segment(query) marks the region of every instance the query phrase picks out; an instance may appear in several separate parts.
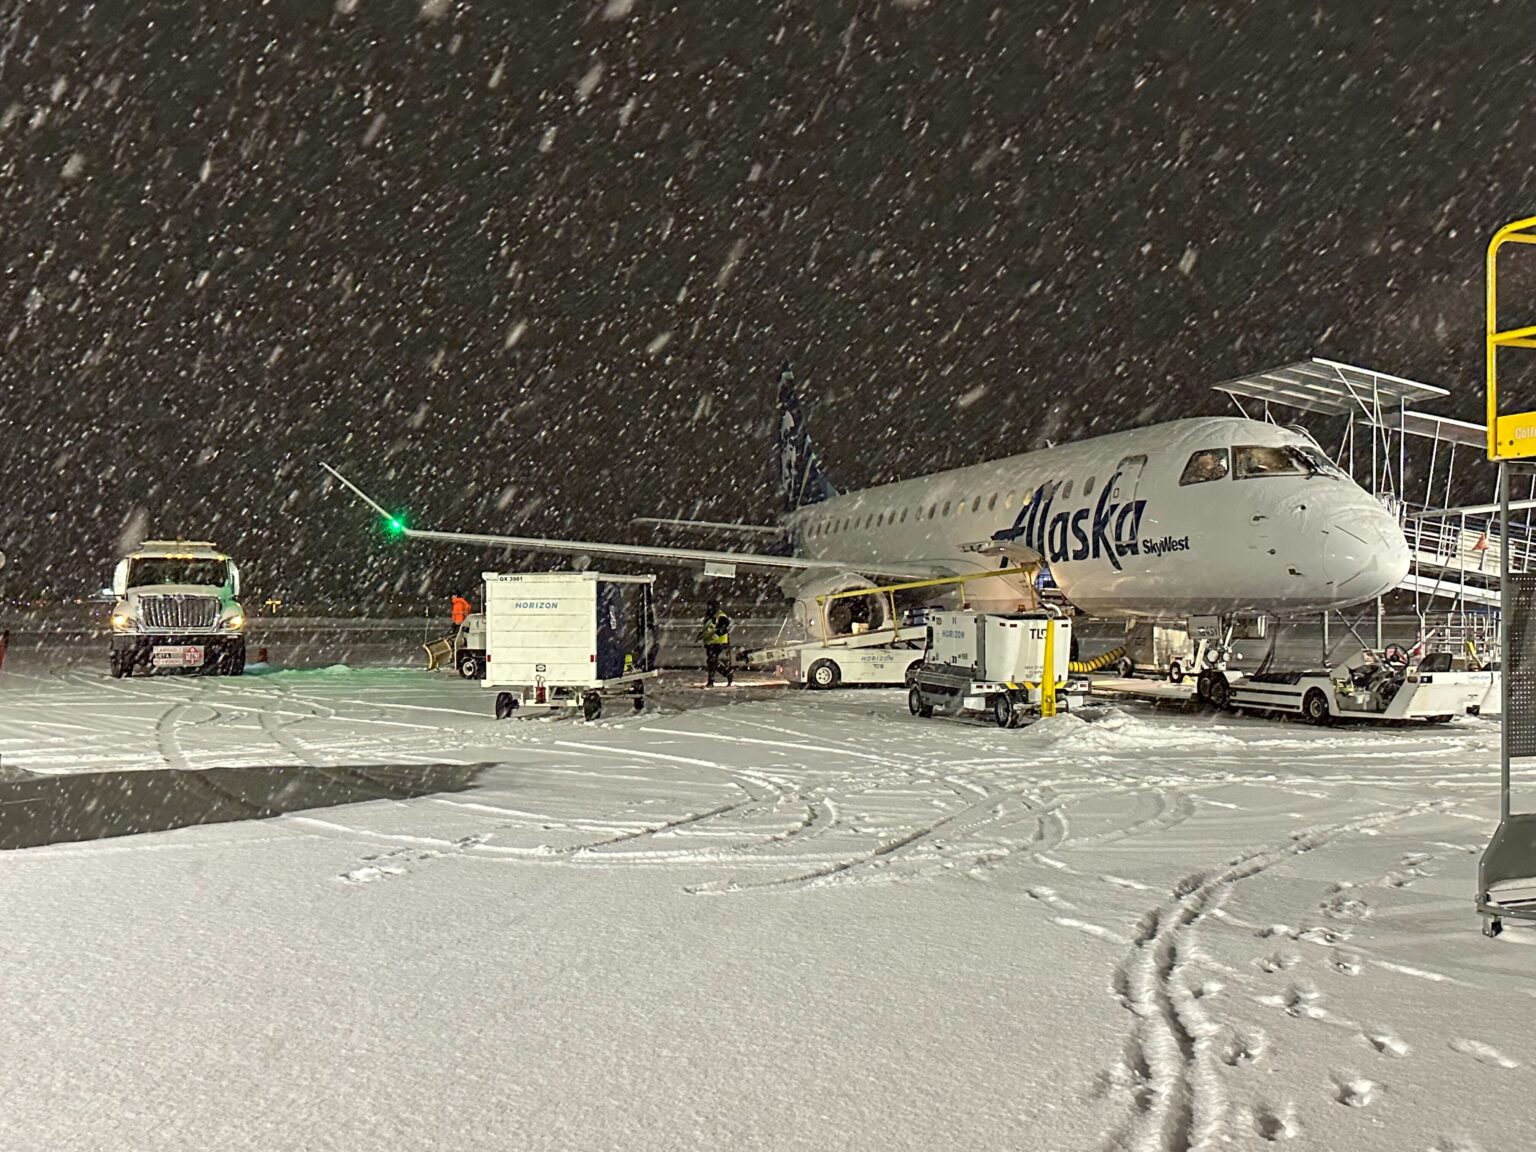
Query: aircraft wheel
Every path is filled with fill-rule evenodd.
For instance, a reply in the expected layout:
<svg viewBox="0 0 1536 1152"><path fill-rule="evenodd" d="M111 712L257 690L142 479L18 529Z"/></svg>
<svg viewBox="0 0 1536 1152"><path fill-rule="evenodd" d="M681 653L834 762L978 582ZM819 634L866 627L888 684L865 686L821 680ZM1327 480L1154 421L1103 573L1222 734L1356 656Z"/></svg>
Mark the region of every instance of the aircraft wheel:
<svg viewBox="0 0 1536 1152"><path fill-rule="evenodd" d="M1303 702L1303 714L1308 721L1314 724L1322 726L1330 723L1331 717L1328 702L1322 691L1318 689L1312 689L1306 695Z"/></svg>
<svg viewBox="0 0 1536 1152"><path fill-rule="evenodd" d="M829 689L834 687L840 682L840 671L835 663L827 658L815 662L808 671L807 684L811 687L818 689Z"/></svg>
<svg viewBox="0 0 1536 1152"><path fill-rule="evenodd" d="M1001 728L1007 728L1015 726L1015 719L1013 702L1007 693L1001 693L994 697L992 710L995 723Z"/></svg>
<svg viewBox="0 0 1536 1152"><path fill-rule="evenodd" d="M502 692L497 694L495 701L495 715L497 719L506 719L510 717L520 704L509 692Z"/></svg>
<svg viewBox="0 0 1536 1152"><path fill-rule="evenodd" d="M1175 659L1169 663L1168 678L1169 682L1176 685L1183 683L1186 674L1183 665L1180 661Z"/></svg>

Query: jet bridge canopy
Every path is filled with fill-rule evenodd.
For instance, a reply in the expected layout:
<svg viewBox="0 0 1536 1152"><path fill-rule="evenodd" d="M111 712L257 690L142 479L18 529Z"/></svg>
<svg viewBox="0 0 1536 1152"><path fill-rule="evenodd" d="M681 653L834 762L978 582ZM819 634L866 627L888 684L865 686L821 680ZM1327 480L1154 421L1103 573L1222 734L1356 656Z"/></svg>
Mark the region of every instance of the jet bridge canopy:
<svg viewBox="0 0 1536 1152"><path fill-rule="evenodd" d="M1388 408L1399 409L1411 403L1442 398L1450 395L1447 389L1356 366L1319 358L1311 358L1226 381L1213 387L1240 402L1245 399L1328 415L1362 414L1369 418L1380 419L1379 413Z"/></svg>

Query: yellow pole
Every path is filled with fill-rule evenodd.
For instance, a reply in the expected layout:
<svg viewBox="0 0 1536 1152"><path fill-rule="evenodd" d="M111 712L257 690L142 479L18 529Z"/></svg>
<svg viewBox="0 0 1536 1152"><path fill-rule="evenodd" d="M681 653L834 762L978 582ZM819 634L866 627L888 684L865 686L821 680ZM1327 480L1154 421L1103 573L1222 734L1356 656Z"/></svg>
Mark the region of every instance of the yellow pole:
<svg viewBox="0 0 1536 1152"><path fill-rule="evenodd" d="M1533 347L1531 336L1535 326L1500 332L1497 326L1497 257L1500 248L1506 243L1536 244L1536 235L1531 234L1536 227L1536 216L1512 222L1497 230L1488 245L1485 260L1486 305L1485 312L1485 347L1487 450L1490 459L1496 460L1508 455L1524 454L1507 451L1499 444L1499 407L1497 395L1497 351L1501 344L1519 347Z"/></svg>
<svg viewBox="0 0 1536 1152"><path fill-rule="evenodd" d="M1501 244L1503 229L1491 239L1487 249L1485 261L1486 302L1485 315L1485 357L1486 385L1485 389L1486 411L1487 455L1492 460L1498 457L1496 430L1498 409L1496 377L1497 361L1497 346L1495 339L1497 321L1496 288L1497 251Z"/></svg>
<svg viewBox="0 0 1536 1152"><path fill-rule="evenodd" d="M1041 681L1041 714L1042 718L1056 715L1056 679L1054 663L1055 618L1046 620L1046 627L1044 649L1044 666Z"/></svg>

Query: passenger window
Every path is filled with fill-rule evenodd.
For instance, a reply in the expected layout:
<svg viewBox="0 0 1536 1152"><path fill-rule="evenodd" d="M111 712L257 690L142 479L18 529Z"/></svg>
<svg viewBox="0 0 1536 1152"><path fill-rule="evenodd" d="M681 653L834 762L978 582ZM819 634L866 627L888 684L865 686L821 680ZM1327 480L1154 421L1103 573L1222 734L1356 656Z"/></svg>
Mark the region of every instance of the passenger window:
<svg viewBox="0 0 1536 1152"><path fill-rule="evenodd" d="M1062 499L1068 499L1072 496L1073 483L1070 479L1065 484L1062 494Z"/></svg>
<svg viewBox="0 0 1536 1152"><path fill-rule="evenodd" d="M905 523L907 519L908 509L904 507L901 512L900 521L901 523Z"/></svg>
<svg viewBox="0 0 1536 1152"><path fill-rule="evenodd" d="M883 526L884 522L884 514L883 512L877 515L875 525L878 528Z"/></svg>
<svg viewBox="0 0 1536 1152"><path fill-rule="evenodd" d="M930 505L928 513L929 518L933 518L936 514L938 505L935 503Z"/></svg>
<svg viewBox="0 0 1536 1152"><path fill-rule="evenodd" d="M979 511L982 497L978 494L973 501L972 510L973 513Z"/></svg>
<svg viewBox="0 0 1536 1152"><path fill-rule="evenodd" d="M998 493L994 492L990 498L987 506L989 511L994 510L998 500Z"/></svg>
<svg viewBox="0 0 1536 1152"><path fill-rule="evenodd" d="M1298 457L1285 447L1267 446L1239 446L1234 449L1236 477L1240 479L1272 475L1300 475L1306 470Z"/></svg>
<svg viewBox="0 0 1536 1152"><path fill-rule="evenodd" d="M947 516L950 512L951 508L951 502L946 501L943 506L943 515Z"/></svg>
<svg viewBox="0 0 1536 1152"><path fill-rule="evenodd" d="M1095 486L1096 477L1090 476L1085 483L1083 490L1083 495L1088 496L1092 494Z"/></svg>
<svg viewBox="0 0 1536 1152"><path fill-rule="evenodd" d="M1189 459L1180 477L1179 484L1184 486L1222 479L1228 475L1229 468L1227 448L1215 448L1195 452Z"/></svg>

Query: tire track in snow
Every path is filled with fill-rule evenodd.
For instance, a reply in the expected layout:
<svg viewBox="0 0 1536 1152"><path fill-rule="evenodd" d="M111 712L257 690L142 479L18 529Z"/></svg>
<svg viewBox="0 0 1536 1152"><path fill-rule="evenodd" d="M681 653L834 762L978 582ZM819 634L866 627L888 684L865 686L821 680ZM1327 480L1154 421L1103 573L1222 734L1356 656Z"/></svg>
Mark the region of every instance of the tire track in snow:
<svg viewBox="0 0 1536 1152"><path fill-rule="evenodd" d="M222 788L213 783L202 770L192 767L181 744L178 730L182 717L192 708L198 706L195 700L183 700L173 704L156 721L155 734L160 754L166 765L191 786L216 800L234 804L254 818L265 818L269 813L262 807L237 794Z"/></svg>
<svg viewBox="0 0 1536 1152"><path fill-rule="evenodd" d="M1287 843L1238 858L1214 873L1195 872L1175 886L1172 899L1147 913L1136 932L1130 953L1116 971L1116 988L1123 1002L1136 1018L1125 1062L1143 1078L1145 1090L1137 1099L1133 1116L1111 1136L1108 1148L1148 1152L1210 1152L1225 1142L1227 1102L1220 1069L1223 1063L1216 1043L1226 1029L1212 1018L1186 980L1186 956L1199 922L1235 884L1342 837L1448 806L1446 801L1431 801L1297 833Z"/></svg>

